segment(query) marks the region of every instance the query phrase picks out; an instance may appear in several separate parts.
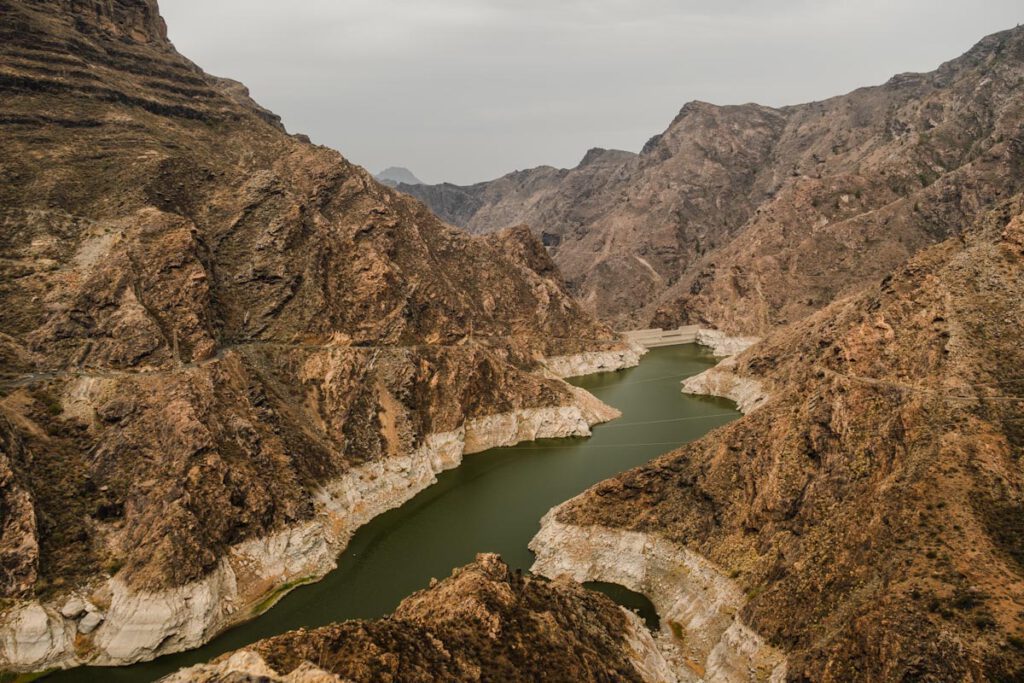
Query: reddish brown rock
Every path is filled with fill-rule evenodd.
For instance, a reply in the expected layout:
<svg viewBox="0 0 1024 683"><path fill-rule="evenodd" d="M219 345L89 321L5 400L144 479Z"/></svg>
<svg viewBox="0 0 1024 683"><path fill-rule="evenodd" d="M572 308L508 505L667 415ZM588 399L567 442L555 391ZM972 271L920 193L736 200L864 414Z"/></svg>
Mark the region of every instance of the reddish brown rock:
<svg viewBox="0 0 1024 683"><path fill-rule="evenodd" d="M532 409L561 410L553 436L579 432L609 414L584 403L565 383L533 372L544 357L625 348L609 329L586 314L566 292L555 266L526 230L479 239L444 225L417 202L380 185L337 153L286 133L277 118L251 101L242 85L209 76L173 49L153 0L23 2L0 0L0 397L0 593L6 598L44 600L45 608L0 622L33 624L31 643L7 639L0 656L4 668L37 668L105 657L114 662L154 656L157 649L191 646L248 614L247 607L295 576L245 578L237 566L226 585L239 588L220 613L216 596L200 623L136 641L111 635L138 631L131 621L144 607L118 597L125 591L164 591L179 608L199 599L177 589L220 578L229 550L249 541L322 523L314 500L325 487L366 465L419 454L435 469L452 466L461 452L434 454L430 435L448 434L445 449L459 448L463 423L497 413L530 419ZM71 589L114 604L102 625L72 648L52 602ZM385 501L365 501L324 528L328 553L346 540L348 520L403 498L384 490ZM531 437L526 430L476 436L475 444ZM329 569L330 556L292 570L317 575ZM417 470L407 489L428 485L432 470Z"/></svg>
<svg viewBox="0 0 1024 683"><path fill-rule="evenodd" d="M576 295L600 317L622 328L702 323L735 334L763 334L781 324L798 320L884 276L918 250L956 234L979 214L1022 189L1024 107L1018 94L1024 78L1024 29L1017 28L986 37L964 55L927 74L902 74L883 84L822 101L774 109L758 105L720 106L699 102L687 103L665 131L650 140L639 155L593 149L575 169L540 167L471 186L402 185L400 189L424 200L444 219L478 233L524 222L543 238Z"/></svg>
<svg viewBox="0 0 1024 683"><path fill-rule="evenodd" d="M605 597L566 580L553 582L512 572L496 555L480 555L474 563L454 571L451 577L404 600L392 616L369 622L352 621L311 630L302 629L264 640L206 664L186 669L164 679L167 683L191 681L209 683L245 680L244 676L264 676L260 680L340 680L369 683L380 681L411 682L448 681L659 681L643 658L653 651L653 643L639 619L628 614Z"/></svg>
<svg viewBox="0 0 1024 683"><path fill-rule="evenodd" d="M704 556L747 591L743 621L788 656L789 679L815 681L933 680L938 681L1018 680L1024 673L1024 468L1024 344L1024 263L1018 243L1024 200L1017 198L984 215L971 229L919 254L878 284L779 331L738 357L732 372L761 382L769 397L760 408L699 441L597 486L560 509L558 522L585 529L594 525L654 534Z"/></svg>

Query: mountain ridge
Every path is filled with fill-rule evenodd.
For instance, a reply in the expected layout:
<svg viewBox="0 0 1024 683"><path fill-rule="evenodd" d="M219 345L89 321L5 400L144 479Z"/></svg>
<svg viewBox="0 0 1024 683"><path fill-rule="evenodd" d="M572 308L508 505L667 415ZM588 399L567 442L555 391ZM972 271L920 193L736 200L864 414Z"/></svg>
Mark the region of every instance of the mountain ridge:
<svg viewBox="0 0 1024 683"><path fill-rule="evenodd" d="M738 611L747 625L788 656L788 680L1017 680L1024 671L1024 615L1019 608L1024 592L1019 529L1024 455L1021 324L1024 319L1024 198L1016 196L983 215L959 234L919 253L880 282L777 331L728 362L684 383L684 390L712 394L738 386L756 386L762 398L744 418L647 464L601 483L551 512L538 539L538 564L558 566L558 557L587 557L588 539L610 529L676 545L709 559L721 574L739 582L746 597ZM610 581L617 560L602 558L585 578ZM675 579L681 588L697 580ZM683 641L699 636L685 629Z"/></svg>
<svg viewBox="0 0 1024 683"><path fill-rule="evenodd" d="M940 241L998 200L1019 191L1021 107L1013 95L1024 80L1024 30L1018 27L982 38L971 50L927 73L895 76L890 81L817 102L775 108L752 104L719 106L697 101L685 104L666 130L650 139L638 156L599 168L533 169L471 186L421 186L401 189L424 200L443 219L476 233L507 224L528 224L549 245L572 290L596 315L621 328L692 323L713 326L738 334L760 334L804 316L878 278L923 247Z"/></svg>
<svg viewBox="0 0 1024 683"><path fill-rule="evenodd" d="M612 367L637 363L637 353L568 296L557 270L529 232L515 229L476 238L442 224L418 202L384 187L338 153L287 133L277 117L251 100L243 85L206 74L172 48L154 0L0 0L0 225L0 498L5 514L0 527L0 594L6 601L0 620L0 669L28 671L86 663L121 664L193 647L269 604L267 596L328 572L356 526L416 493L472 449L543 436L580 435L615 412L551 375L544 359L560 356L562 367L585 369L593 356Z"/></svg>

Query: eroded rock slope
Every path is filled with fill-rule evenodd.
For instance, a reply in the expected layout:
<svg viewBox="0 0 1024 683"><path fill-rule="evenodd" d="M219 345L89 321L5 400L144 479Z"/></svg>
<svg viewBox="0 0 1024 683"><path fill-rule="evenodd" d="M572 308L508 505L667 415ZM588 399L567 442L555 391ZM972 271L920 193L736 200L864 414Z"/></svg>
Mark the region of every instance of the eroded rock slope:
<svg viewBox="0 0 1024 683"><path fill-rule="evenodd" d="M496 555L480 555L474 563L454 571L452 576L405 599L392 616L374 621L351 621L312 630L298 630L255 643L207 664L185 669L162 680L166 683L213 683L255 679L273 681L431 682L436 681L523 681L664 682L674 680L641 619L598 594L569 581L552 581L513 573Z"/></svg>
<svg viewBox="0 0 1024 683"><path fill-rule="evenodd" d="M954 234L988 208L1021 190L1024 179L1024 99L1024 27L985 37L966 54L924 74L900 74L884 84L818 102L779 108L756 105L718 106L695 101L685 105L668 128L648 142L639 155L592 149L575 169L540 167L471 186L402 186L402 190L422 199L444 219L478 233L525 222L544 240L574 291L598 316L624 328L699 323L737 334L761 335L783 323L795 321L885 275L911 255Z"/></svg>
<svg viewBox="0 0 1024 683"><path fill-rule="evenodd" d="M527 438L581 434L614 412L543 371L542 359L600 352L628 364L637 356L568 297L554 265L528 231L519 228L476 239L444 225L417 202L383 187L337 153L286 133L276 116L251 101L242 85L206 74L172 48L154 0L0 0L0 496L3 512L0 530L0 668L15 669L133 661L200 644L286 586L323 575L357 524L411 496L467 452Z"/></svg>
<svg viewBox="0 0 1024 683"><path fill-rule="evenodd" d="M983 215L969 230L919 254L875 285L777 332L741 355L725 371L758 383L767 397L742 419L651 463L600 484L550 513L534 545L540 571L586 579L617 580L649 592L677 623L676 646L708 671L731 660L722 653L757 653L766 643L786 658L789 681L1010 681L1024 677L1024 343L1024 202L1018 197Z"/></svg>

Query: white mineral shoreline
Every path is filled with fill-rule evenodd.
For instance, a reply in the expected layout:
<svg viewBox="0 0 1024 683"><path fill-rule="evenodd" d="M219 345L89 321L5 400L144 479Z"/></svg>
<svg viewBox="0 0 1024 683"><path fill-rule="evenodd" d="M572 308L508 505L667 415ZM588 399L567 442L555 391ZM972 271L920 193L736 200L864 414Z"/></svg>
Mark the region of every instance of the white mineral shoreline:
<svg viewBox="0 0 1024 683"><path fill-rule="evenodd" d="M724 332L714 329L702 328L697 331L696 338L696 343L710 348L716 357L727 357L737 355L760 341L760 337L748 336L728 336Z"/></svg>
<svg viewBox="0 0 1024 683"><path fill-rule="evenodd" d="M573 397L570 405L524 409L467 420L455 431L427 435L414 453L356 466L315 493L316 514L310 521L232 546L211 573L201 579L176 588L152 592L133 590L117 577L49 603L25 602L9 607L0 619L0 670L29 672L82 665L126 665L198 647L230 627L260 615L296 586L318 580L335 568L337 559L357 529L381 513L399 506L436 482L436 474L458 466L466 454L543 438L590 436L590 426L619 417L620 413L580 388L570 387ZM587 353L575 360L563 356L554 364L561 369L598 368L602 371L638 364L640 357L632 352L609 352L598 359Z"/></svg>
<svg viewBox="0 0 1024 683"><path fill-rule="evenodd" d="M740 412L747 414L762 406L769 398L767 391L760 381L748 376L743 376L736 373L736 356L752 346L760 340L755 337L729 337L716 330L701 329L697 336L697 343L710 347L714 355L725 358L716 365L703 372L686 379L682 383L682 393L716 396L728 399L734 402Z"/></svg>
<svg viewBox="0 0 1024 683"><path fill-rule="evenodd" d="M541 529L528 546L537 555L532 572L553 578L565 575L579 582L598 581L618 584L648 597L660 617L661 628L654 639L665 661L669 662L676 682L751 683L764 680L780 683L786 679L787 663L784 653L770 646L738 617L747 598L739 585L703 556L659 535L598 526L575 526L556 521L560 506L551 509L541 521ZM736 357L759 340L752 337L729 337L717 330L698 330L696 342L709 347L724 360L708 370L683 381L683 392L724 397L734 401L741 412L748 413L762 406L769 397L760 381L736 374Z"/></svg>
<svg viewBox="0 0 1024 683"><path fill-rule="evenodd" d="M642 356L647 353L647 349L636 343L626 342L626 348L621 350L586 352L579 354L546 358L544 362L545 367L552 376L560 378L567 378L617 370L637 366Z"/></svg>
<svg viewBox="0 0 1024 683"><path fill-rule="evenodd" d="M660 618L661 628L655 635L655 641L664 659L669 662L677 680L683 682L751 683L758 681L782 682L786 675L786 659L783 653L769 645L740 619L739 614L747 599L741 588L704 557L659 535L597 526L576 526L557 522L558 506L543 518L540 531L529 544L537 558L530 571L552 578L567 576L578 582L595 581L614 583L645 595L654 606Z"/></svg>

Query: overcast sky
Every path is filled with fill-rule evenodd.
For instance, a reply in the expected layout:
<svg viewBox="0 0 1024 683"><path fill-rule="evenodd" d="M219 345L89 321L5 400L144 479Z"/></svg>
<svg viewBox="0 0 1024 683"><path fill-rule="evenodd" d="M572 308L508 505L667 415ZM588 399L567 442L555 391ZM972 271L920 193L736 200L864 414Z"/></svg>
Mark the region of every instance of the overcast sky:
<svg viewBox="0 0 1024 683"><path fill-rule="evenodd" d="M407 166L425 182L475 182L536 165L574 166L591 146L638 150L649 137L663 130L686 101L697 99L720 104L752 102L778 106L819 99L883 81L898 72L929 70L965 51L981 37L1024 21L1022 0L451 0L160 0L176 48L211 73L244 81L259 102L282 116L289 131L305 133L376 173L389 165Z"/></svg>

